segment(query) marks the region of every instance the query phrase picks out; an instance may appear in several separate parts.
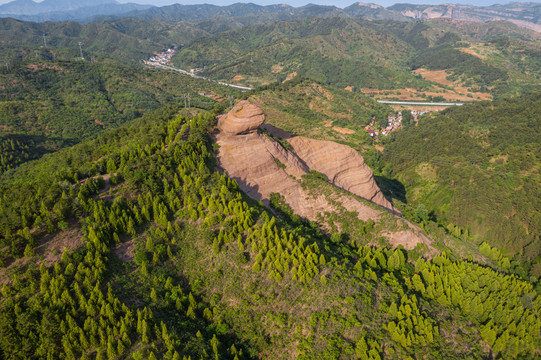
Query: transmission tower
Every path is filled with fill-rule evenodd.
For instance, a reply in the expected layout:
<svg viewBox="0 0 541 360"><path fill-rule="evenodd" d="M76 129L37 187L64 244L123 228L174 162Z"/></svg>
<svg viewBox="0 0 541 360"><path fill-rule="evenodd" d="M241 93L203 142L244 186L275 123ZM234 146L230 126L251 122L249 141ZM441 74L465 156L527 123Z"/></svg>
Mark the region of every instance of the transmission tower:
<svg viewBox="0 0 541 360"><path fill-rule="evenodd" d="M78 43L80 51L80 55L81 59L85 60L84 59L82 49L82 42L80 42Z"/></svg>
<svg viewBox="0 0 541 360"><path fill-rule="evenodd" d="M233 107L234 97L230 96L229 98L230 102L230 107Z"/></svg>
<svg viewBox="0 0 541 360"><path fill-rule="evenodd" d="M183 95L184 101L184 107L186 108L190 108L190 99L191 101L189 94L185 94Z"/></svg>
<svg viewBox="0 0 541 360"><path fill-rule="evenodd" d="M44 47L46 48L47 46L46 38L47 34L44 33L43 36Z"/></svg>

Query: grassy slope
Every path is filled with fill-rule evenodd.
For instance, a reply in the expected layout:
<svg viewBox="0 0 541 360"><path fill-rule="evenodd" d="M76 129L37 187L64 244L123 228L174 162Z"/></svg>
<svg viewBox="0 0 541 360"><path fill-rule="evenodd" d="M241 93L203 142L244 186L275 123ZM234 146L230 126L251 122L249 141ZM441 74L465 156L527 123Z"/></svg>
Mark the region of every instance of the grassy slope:
<svg viewBox="0 0 541 360"><path fill-rule="evenodd" d="M386 105L380 104L363 95L324 85L308 79L298 78L279 85L275 85L254 94L248 93L249 99L260 106L265 112L267 116L266 122L294 134L322 140L331 140L347 144L359 150L372 142L363 128L371 122L373 115L378 120L386 120L389 109ZM340 129L346 129L345 133Z"/></svg>

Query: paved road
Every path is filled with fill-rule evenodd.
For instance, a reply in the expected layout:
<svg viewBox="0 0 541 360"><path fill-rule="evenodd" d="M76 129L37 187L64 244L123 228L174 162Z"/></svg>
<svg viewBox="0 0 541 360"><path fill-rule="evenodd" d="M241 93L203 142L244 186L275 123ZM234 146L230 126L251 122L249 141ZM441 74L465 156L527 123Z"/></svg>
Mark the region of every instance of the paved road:
<svg viewBox="0 0 541 360"><path fill-rule="evenodd" d="M461 106L465 104L461 103L454 103L434 102L419 102L399 101L391 101L377 100L377 102L386 104L390 104L411 105L418 105L439 106Z"/></svg>
<svg viewBox="0 0 541 360"><path fill-rule="evenodd" d="M223 82L209 79L204 77L193 74L184 70L165 65L157 63L149 62L145 62L145 63L154 67L166 70L170 70L174 71L196 78L214 82L218 83L222 85L240 89L243 90L253 90L253 88L236 85Z"/></svg>

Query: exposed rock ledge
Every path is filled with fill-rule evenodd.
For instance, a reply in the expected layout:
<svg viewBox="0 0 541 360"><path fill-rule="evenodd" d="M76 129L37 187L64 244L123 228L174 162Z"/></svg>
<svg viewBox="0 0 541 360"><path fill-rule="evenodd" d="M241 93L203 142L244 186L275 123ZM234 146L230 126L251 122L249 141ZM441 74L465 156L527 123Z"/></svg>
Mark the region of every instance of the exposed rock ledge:
<svg viewBox="0 0 541 360"><path fill-rule="evenodd" d="M221 166L231 178L235 179L243 191L256 200L261 201L268 206L271 193L278 193L284 196L286 201L297 215L316 221L321 213L339 211L337 203L348 211L355 211L359 219L378 222L385 208L396 214L395 210L387 199L382 194L375 181L371 170L365 163L361 155L347 146L328 141L321 141L300 137L288 137L287 141L291 144L292 149L288 151L279 143L258 132L257 128L265 122L265 115L260 108L246 101L241 101L227 114L218 119L219 132L216 136L216 140L220 147L218 158ZM337 194L332 200L324 195L311 195L308 190L303 189L300 180L303 175L308 174L312 169L326 175L332 184L382 207L381 210L347 194ZM408 224L410 229L402 231L398 242L394 233L384 234L391 243L401 244L410 249L420 242L429 245L431 241L415 226L402 219L396 219L400 223ZM274 133L281 130L264 125L267 130L272 129Z"/></svg>
<svg viewBox="0 0 541 360"><path fill-rule="evenodd" d="M336 186L392 211L395 211L392 205L384 196L374 180L372 170L365 163L361 155L356 151L348 146L329 141L320 141L302 137L293 137L287 141L292 145L294 151L306 164L310 169L315 170L326 175L330 182Z"/></svg>
<svg viewBox="0 0 541 360"><path fill-rule="evenodd" d="M246 101L240 101L230 112L219 119L218 126L220 133L218 140L219 145L224 148L220 153L220 161L224 163L224 168L232 176L247 179L248 183L253 184L262 192L258 200L265 200L269 198L262 186L271 188L276 192L284 191L283 187L297 187L299 183L286 175L299 177L313 170L325 174L332 184L394 212L395 210L392 205L383 195L374 180L372 171L365 163L361 155L350 147L329 141L322 141L301 137L293 137L287 140L292 145L293 151L287 151L278 144L257 133L257 128L265 122L265 115L260 108ZM281 169L273 158L286 165L286 169ZM270 179L274 179L280 184L271 184ZM253 182L258 178L264 183Z"/></svg>

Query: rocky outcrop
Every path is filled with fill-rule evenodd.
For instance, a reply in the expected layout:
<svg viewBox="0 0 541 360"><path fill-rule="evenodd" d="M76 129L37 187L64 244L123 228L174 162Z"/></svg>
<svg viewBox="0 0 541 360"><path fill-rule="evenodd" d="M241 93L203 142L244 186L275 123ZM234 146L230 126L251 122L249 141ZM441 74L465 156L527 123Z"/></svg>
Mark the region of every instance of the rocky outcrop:
<svg viewBox="0 0 541 360"><path fill-rule="evenodd" d="M280 193L296 215L318 222L324 228L328 228L328 223L321 221L321 214L349 212L355 212L358 218L364 220L382 221L384 208L395 212L391 204L384 197L374 180L371 169L365 164L361 155L347 146L327 141L321 141L295 136L268 125L262 126L266 133L257 130L266 117L258 107L244 101L238 104L227 114L219 119L219 131L216 135L216 141L220 147L218 157L220 165L231 178L236 180L240 187L246 194L268 206L271 193ZM430 244L430 240L417 228L411 224L410 229L404 229L405 219L396 218L401 232L389 231L380 233L396 246L401 245L413 248L419 243ZM328 187L320 191L303 187L303 175L309 174L312 169L325 174L331 184L348 192L328 191L333 185L321 185ZM350 194L354 194L382 207L378 208L358 199ZM285 135L286 140L281 143L272 139L272 136ZM292 147L288 150L281 144L287 140Z"/></svg>
<svg viewBox="0 0 541 360"><path fill-rule="evenodd" d="M365 163L361 155L356 151L348 146L329 141L324 141L314 140L299 136L288 140L297 156L304 161L308 168L315 170L326 175L330 182L336 186L392 211L395 211L391 203L385 198L374 180L372 170Z"/></svg>
<svg viewBox="0 0 541 360"><path fill-rule="evenodd" d="M260 108L244 100L240 102L227 114L219 119L218 123L218 127L222 133L233 135L250 133L262 125L265 119L265 115Z"/></svg>
<svg viewBox="0 0 541 360"><path fill-rule="evenodd" d="M267 202L271 193L276 192L285 196L289 204L297 214L312 219L320 212L329 211L329 206L323 198L316 201L306 194L298 180L312 170L325 174L333 185L348 191L384 208L394 211L390 202L385 199L373 178L371 169L365 164L362 156L350 147L332 142L314 140L303 137L292 137L287 140L292 145L292 150L288 151L279 143L258 132L257 128L263 124L266 116L260 108L246 101L240 101L230 112L219 119L217 141L220 146L219 159L221 165L231 177L236 179L243 190L254 199ZM362 209L361 213L366 214L365 218L378 217L374 210ZM276 135L280 130L266 125L265 129L271 134Z"/></svg>

